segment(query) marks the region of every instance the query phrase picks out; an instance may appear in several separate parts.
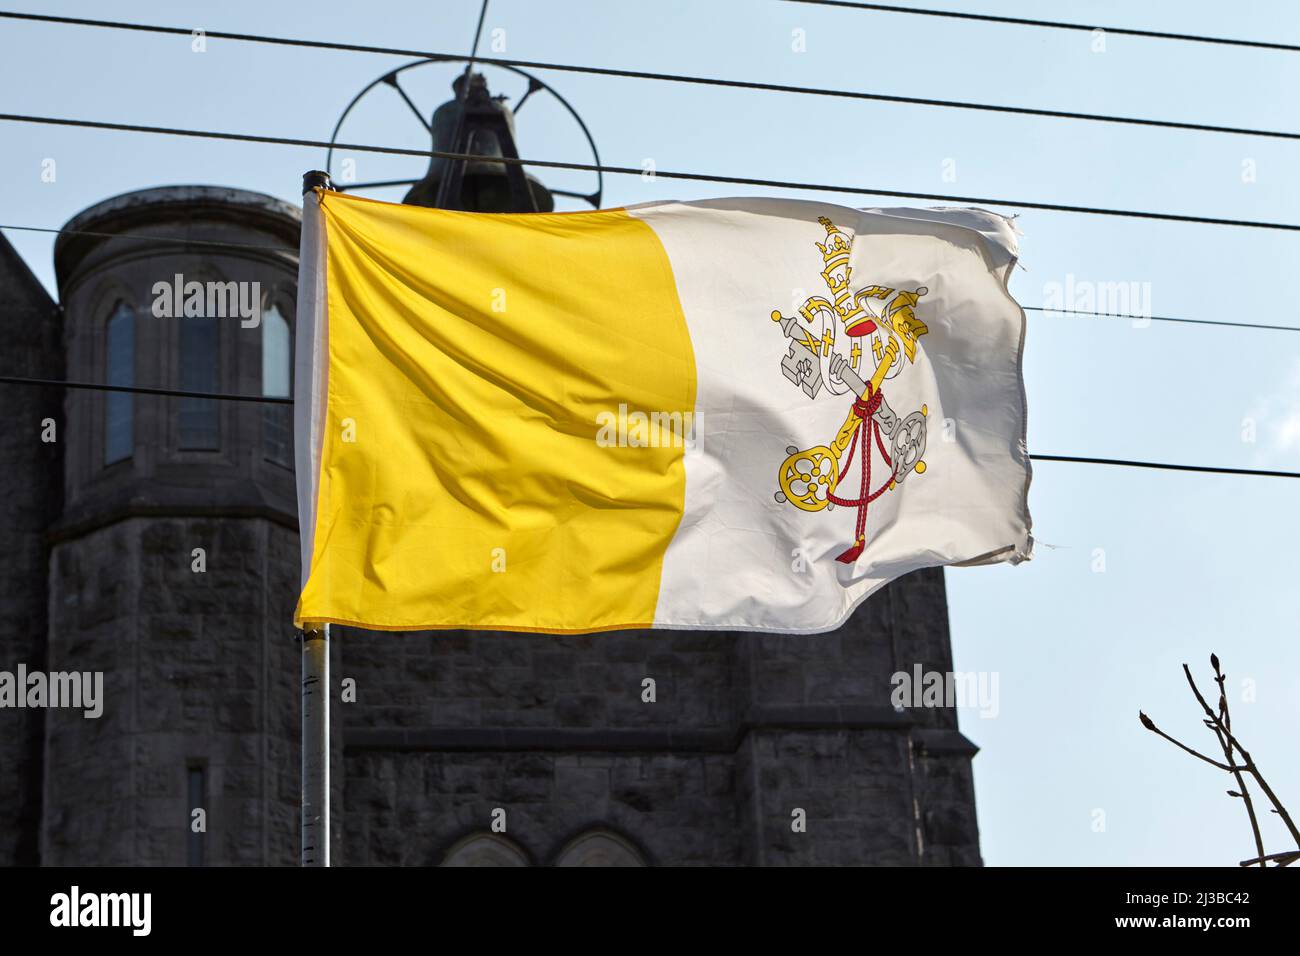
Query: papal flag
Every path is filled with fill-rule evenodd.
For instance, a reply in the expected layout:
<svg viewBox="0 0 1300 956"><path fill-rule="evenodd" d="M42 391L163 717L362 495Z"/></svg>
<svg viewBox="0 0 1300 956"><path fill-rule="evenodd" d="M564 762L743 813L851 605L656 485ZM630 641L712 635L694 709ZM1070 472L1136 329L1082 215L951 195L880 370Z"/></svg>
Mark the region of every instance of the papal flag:
<svg viewBox="0 0 1300 956"><path fill-rule="evenodd" d="M468 628L563 633L646 627L813 632L836 628L874 589L915 568L1025 560L1031 549L1022 357L1025 317L1006 287L1017 254L1014 228L1001 216L974 209L854 209L814 202L759 198L665 203L565 214L477 214L389 204L318 189L305 197L297 334L295 426L303 575L295 623L343 623L378 629Z"/></svg>

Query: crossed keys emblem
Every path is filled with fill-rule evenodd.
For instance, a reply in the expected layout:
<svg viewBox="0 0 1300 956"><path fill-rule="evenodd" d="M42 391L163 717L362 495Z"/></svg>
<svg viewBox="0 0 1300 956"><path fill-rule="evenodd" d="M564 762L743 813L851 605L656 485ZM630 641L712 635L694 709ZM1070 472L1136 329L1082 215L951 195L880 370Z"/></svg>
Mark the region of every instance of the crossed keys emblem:
<svg viewBox="0 0 1300 956"><path fill-rule="evenodd" d="M852 238L822 217L828 240L816 243L826 265L822 275L835 301L819 296L808 297L795 317L771 312L789 346L781 362L782 373L812 401L823 391L854 396L844 421L831 441L802 449L791 443L779 468L776 500L809 513L840 506L858 509L854 542L837 560L851 565L864 550L866 517L870 503L900 485L911 473L924 474L928 405L900 417L885 400L883 385L916 360L918 339L929 330L915 315L916 304L929 290L923 286L909 292L876 285L855 292L850 285ZM859 489L856 497L842 497L839 493L858 452ZM876 452L888 471L876 488L871 489L871 473Z"/></svg>

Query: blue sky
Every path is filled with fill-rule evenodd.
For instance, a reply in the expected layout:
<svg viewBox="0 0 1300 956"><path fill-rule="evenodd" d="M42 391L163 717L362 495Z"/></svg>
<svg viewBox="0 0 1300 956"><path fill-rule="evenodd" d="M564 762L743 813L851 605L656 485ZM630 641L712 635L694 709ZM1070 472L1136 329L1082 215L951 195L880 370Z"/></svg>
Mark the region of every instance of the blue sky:
<svg viewBox="0 0 1300 956"><path fill-rule="evenodd" d="M983 852L988 864L1218 864L1245 858L1253 846L1241 807L1224 795L1229 780L1140 730L1138 707L1183 739L1208 744L1179 668L1187 660L1203 674L1212 649L1228 667L1236 727L1281 797L1300 813L1300 763L1295 729L1300 680L1296 576L1300 520L1296 481L1039 463L1030 495L1040 552L1029 565L947 572L956 668L999 674L998 716L962 711L962 728L983 750L974 763ZM507 57L1299 131L1300 55L1114 36L1097 53L1088 34L823 8L769 0L631 2L492 0L484 33ZM605 163L666 169L1300 223L1296 142L547 73L592 128ZM1300 470L1300 334L1030 314L1026 358L1031 452ZM0 21L0 111L326 139L352 94L402 59L214 41L194 54L189 39ZM1020 215L1023 265L1011 286L1022 305L1042 305L1053 284L1141 282L1153 314L1300 326L1295 233L1026 211ZM118 192L170 183L226 184L298 201L301 172L323 161L315 150L8 124L0 151L0 223L56 227L85 207ZM45 0L17 6L39 12L453 52L468 48L478 0L377 0L332 11L318 3ZM947 2L954 9L1300 43L1300 6L1286 2ZM589 162L585 143L561 111L539 98L520 115L521 152L532 158ZM426 149L428 139L399 102L378 97L348 121L341 139ZM608 177L604 205L774 191L632 177ZM6 231L40 278L52 289L51 236ZM420 159L359 155L359 179L421 175ZM453 67L415 70L409 86L428 107L445 98ZM540 171L548 185L590 190L590 173ZM821 193L829 201L862 206L890 201ZM518 95L523 88L488 70L493 89ZM1288 848L1283 829L1270 819L1271 850ZM57 160L57 181L41 182L43 159Z"/></svg>

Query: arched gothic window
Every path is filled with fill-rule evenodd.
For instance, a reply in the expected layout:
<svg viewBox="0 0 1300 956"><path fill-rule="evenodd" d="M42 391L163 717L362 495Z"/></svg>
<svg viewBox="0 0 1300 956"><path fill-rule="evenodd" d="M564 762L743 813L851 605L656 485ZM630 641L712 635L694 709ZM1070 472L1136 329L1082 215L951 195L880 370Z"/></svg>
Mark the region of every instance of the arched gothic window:
<svg viewBox="0 0 1300 956"><path fill-rule="evenodd" d="M135 328L135 314L129 305L119 301L114 307L106 323L106 367L105 382L111 385L134 386ZM106 465L132 457L134 441L134 395L124 392L106 392L105 396L104 461Z"/></svg>
<svg viewBox="0 0 1300 956"><path fill-rule="evenodd" d="M290 325L276 304L272 304L261 316L262 342L262 395L270 397L291 397L291 365L292 357ZM292 406L268 404L263 406L263 453L267 459L287 466L291 464L292 444Z"/></svg>
<svg viewBox="0 0 1300 956"><path fill-rule="evenodd" d="M583 834L571 841L558 855L555 865L563 867L635 867L647 865L643 856L630 842L610 832L601 830Z"/></svg>
<svg viewBox="0 0 1300 956"><path fill-rule="evenodd" d="M179 318L179 388L188 391L219 392L219 320L214 316L187 316ZM180 398L178 425L179 447L186 450L213 450L219 448L219 409L217 401L206 399Z"/></svg>
<svg viewBox="0 0 1300 956"><path fill-rule="evenodd" d="M441 865L449 867L514 866L529 866L527 857L519 847L507 839L495 834L481 833L468 836L457 843L447 853Z"/></svg>

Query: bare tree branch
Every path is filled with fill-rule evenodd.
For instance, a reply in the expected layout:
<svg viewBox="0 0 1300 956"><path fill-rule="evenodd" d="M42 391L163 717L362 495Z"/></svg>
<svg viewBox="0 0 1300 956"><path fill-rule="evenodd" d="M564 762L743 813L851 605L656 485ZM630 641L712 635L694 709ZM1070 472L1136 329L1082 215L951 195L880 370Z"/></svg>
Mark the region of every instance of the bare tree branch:
<svg viewBox="0 0 1300 956"><path fill-rule="evenodd" d="M1258 820L1248 788L1234 758L1232 745L1216 726L1211 726L1228 764L1233 767L1232 773L1237 784L1240 797L1244 802L1256 847L1259 866L1266 867L1263 839ZM1221 672L1218 656L1212 653L1210 659L1219 691L1219 717L1224 727L1230 730L1231 718L1226 692L1226 676Z"/></svg>
<svg viewBox="0 0 1300 956"><path fill-rule="evenodd" d="M1259 858L1241 861L1239 862L1239 866L1246 867L1254 865L1266 866L1268 861L1276 861L1278 866L1286 866L1300 858L1300 850L1268 855L1261 855Z"/></svg>
<svg viewBox="0 0 1300 956"><path fill-rule="evenodd" d="M1209 707L1192 677L1189 666L1184 663L1183 668L1188 682L1202 708L1226 738L1229 744L1237 750L1243 760L1243 769L1250 773L1272 804L1277 813L1283 820L1295 841L1300 845L1300 831L1292 820L1289 814L1268 785L1250 755L1234 736L1229 728Z"/></svg>
<svg viewBox="0 0 1300 956"><path fill-rule="evenodd" d="M1238 789L1227 791L1230 796L1242 799L1247 812L1257 853L1256 857L1240 862L1240 866L1266 866L1271 862L1282 868L1300 860L1300 849L1273 854L1266 854L1258 818L1250 791L1242 773L1249 773L1273 806L1273 812L1281 817L1299 847L1300 832L1284 807L1264 779L1253 759L1233 734L1230 707L1226 690L1226 678L1217 655L1211 654L1210 661L1218 691L1217 711L1211 707L1197 685L1187 664L1183 665L1184 674L1192 692L1208 719L1202 721L1214 734L1227 763L1221 763L1184 744L1158 728L1144 712L1139 711L1139 718L1144 727L1201 761L1232 774Z"/></svg>
<svg viewBox="0 0 1300 956"><path fill-rule="evenodd" d="M1139 716L1141 721L1146 728L1172 743L1187 753L1217 768L1231 773L1234 768L1226 764L1216 761L1184 744L1158 728L1146 714L1140 712Z"/></svg>

